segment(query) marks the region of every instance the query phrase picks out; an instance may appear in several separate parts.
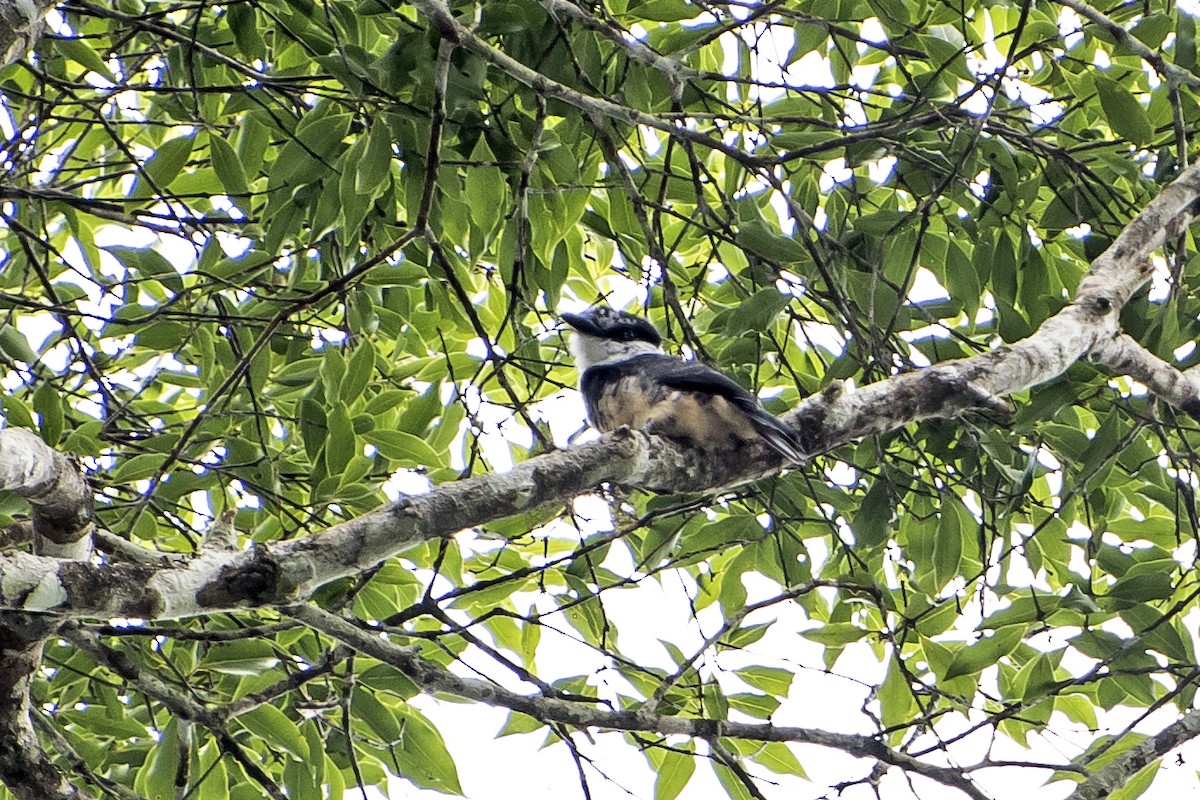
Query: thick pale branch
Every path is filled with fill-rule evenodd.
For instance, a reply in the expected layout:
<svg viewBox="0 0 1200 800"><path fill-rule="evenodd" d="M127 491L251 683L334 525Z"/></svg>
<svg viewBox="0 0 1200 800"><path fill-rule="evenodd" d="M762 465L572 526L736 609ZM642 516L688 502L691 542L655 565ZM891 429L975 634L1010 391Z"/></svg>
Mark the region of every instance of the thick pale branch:
<svg viewBox="0 0 1200 800"><path fill-rule="evenodd" d="M1181 409L1194 418L1200 420L1200 372L1194 369L1182 371L1154 355L1127 335L1123 334L1099 346L1091 354L1092 360L1106 367L1114 373L1128 376L1144 384L1156 395L1173 406Z"/></svg>
<svg viewBox="0 0 1200 800"><path fill-rule="evenodd" d="M19 614L2 614L0 618L0 781L20 800L83 800L89 796L71 785L65 776L51 760L36 737L30 712L30 683L41 662L43 639L48 630L43 619Z"/></svg>
<svg viewBox="0 0 1200 800"><path fill-rule="evenodd" d="M421 657L417 648L397 645L378 634L363 630L342 618L311 605L303 605L290 610L295 618L357 651L391 665L428 693L444 693L465 699L522 713L545 723L560 723L582 728L594 727L611 730L648 732L664 735L682 735L713 741L722 737L767 742L791 742L809 744L835 749L853 756L878 760L959 790L978 800L987 799L961 771L926 763L888 747L876 738L815 729L664 715L643 708L616 710L581 701L522 695L487 681L459 676Z"/></svg>
<svg viewBox="0 0 1200 800"><path fill-rule="evenodd" d="M812 452L824 452L836 446L869 435L882 433L921 419L952 416L974 406L996 406L1000 397L1052 380L1083 357L1106 351L1119 336L1119 313L1124 304L1151 275L1150 254L1170 238L1175 237L1195 219L1197 199L1200 195L1200 167L1191 167L1161 191L1094 262L1084 276L1072 303L1043 323L1035 333L1025 339L975 357L942 363L930 368L893 377L850 393L833 388L806 400L784 419L797 428Z"/></svg>
<svg viewBox="0 0 1200 800"><path fill-rule="evenodd" d="M90 553L92 524L91 519L93 499L91 491L77 463L46 445L36 434L21 428L0 429L0 491L11 491L25 498L33 509L33 538L35 550L46 555L63 558L84 558Z"/></svg>
<svg viewBox="0 0 1200 800"><path fill-rule="evenodd" d="M449 536L460 530L569 498L610 480L645 486L653 474L679 475L694 480L696 489L713 483L720 465L674 447L651 447L647 436L631 434L560 452L522 463L509 472L489 474L438 487L434 492L380 509L307 538L259 546L246 551L207 550L198 557L184 562L167 558L108 564L56 559L19 552L0 553L0 607L77 617L165 619L301 600L329 581L357 574L421 542Z"/></svg>

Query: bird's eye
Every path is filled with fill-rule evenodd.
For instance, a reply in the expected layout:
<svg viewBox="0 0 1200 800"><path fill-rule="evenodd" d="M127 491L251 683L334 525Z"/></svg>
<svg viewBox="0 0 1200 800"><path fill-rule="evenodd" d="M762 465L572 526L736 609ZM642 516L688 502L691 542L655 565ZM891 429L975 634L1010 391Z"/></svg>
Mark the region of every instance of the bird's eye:
<svg viewBox="0 0 1200 800"><path fill-rule="evenodd" d="M633 331L628 329L620 331L620 339L623 341L630 341L634 339L635 335Z"/></svg>

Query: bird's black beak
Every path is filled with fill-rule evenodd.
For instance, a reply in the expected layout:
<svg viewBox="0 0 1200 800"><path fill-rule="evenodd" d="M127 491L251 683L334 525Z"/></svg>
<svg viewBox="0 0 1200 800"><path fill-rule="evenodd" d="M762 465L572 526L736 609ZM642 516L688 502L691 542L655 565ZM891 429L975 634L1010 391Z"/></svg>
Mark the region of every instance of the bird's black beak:
<svg viewBox="0 0 1200 800"><path fill-rule="evenodd" d="M600 329L594 320L588 315L569 313L562 313L560 318L574 329L582 333L592 335L599 335Z"/></svg>

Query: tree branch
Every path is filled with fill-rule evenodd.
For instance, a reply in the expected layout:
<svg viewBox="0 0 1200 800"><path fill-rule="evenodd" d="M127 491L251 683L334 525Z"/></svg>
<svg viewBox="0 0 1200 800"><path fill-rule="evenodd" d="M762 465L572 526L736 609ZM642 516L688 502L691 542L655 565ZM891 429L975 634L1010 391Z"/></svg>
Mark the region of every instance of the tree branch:
<svg viewBox="0 0 1200 800"><path fill-rule="evenodd" d="M76 461L46 445L36 434L21 428L0 429L0 491L11 491L26 499L32 507L33 539L35 552L55 557L81 559L91 552L92 510L92 493Z"/></svg>
<svg viewBox="0 0 1200 800"><path fill-rule="evenodd" d="M643 125L720 152L749 169L756 169L768 163L741 148L688 127L685 121L668 121L651 114L601 98L583 94L543 75L483 41L456 19L445 0L413 0L413 5L430 20L431 25L442 37L462 46L539 94L562 101L590 114L611 118L632 125Z"/></svg>
<svg viewBox="0 0 1200 800"><path fill-rule="evenodd" d="M1073 10L1081 16L1102 28L1122 47L1133 53L1151 65L1159 75L1177 85L1186 85L1195 88L1200 86L1200 77L1188 70L1166 61L1160 53L1150 48L1130 33L1128 29L1092 6L1079 0L1055 0L1058 4Z"/></svg>
<svg viewBox="0 0 1200 800"><path fill-rule="evenodd" d="M6 0L0 2L0 66L5 66L20 59L33 47L44 31L44 17L55 4L52 0L32 0L25 2Z"/></svg>
<svg viewBox="0 0 1200 800"><path fill-rule="evenodd" d="M421 542L451 536L458 531L573 497L605 482L697 492L751 481L780 469L780 458L764 444L754 444L717 459L641 433L628 433L525 461L509 472L488 474L437 487L433 492L365 515L307 538L258 546L250 551L210 551L180 565L160 562L107 564L62 560L15 552L0 556L0 608L54 613L77 617L126 616L161 619L300 601L331 580L357 574ZM980 406L1003 408L1002 396L1057 377L1083 355L1106 348L1119 337L1118 310L1149 275L1147 254L1190 222L1200 187L1199 165L1184 172L1136 217L1085 274L1075 300L1025 340L981 355L890 378L852 392L835 385L805 401L784 420L796 428L809 453L819 453L862 436L881 433L921 419L952 416ZM6 430L45 458L65 458L45 447L34 435ZM0 486L26 485L31 481L0 477ZM25 459L25 470L46 469Z"/></svg>
<svg viewBox="0 0 1200 800"><path fill-rule="evenodd" d="M1128 376L1145 384L1152 392L1171 405L1181 409L1195 419L1200 420L1200 373L1196 369L1180 370L1151 353L1126 334L1122 334L1092 351L1091 360L1105 366L1115 373Z"/></svg>
<svg viewBox="0 0 1200 800"><path fill-rule="evenodd" d="M666 735L681 735L712 741L722 738L744 739L765 742L791 742L816 745L840 751L856 757L872 758L959 790L976 800L988 799L960 770L929 764L892 749L873 737L838 733L812 728L777 726L767 723L745 723L703 718L688 718L661 714L642 708L615 710L576 700L521 695L484 680L458 676L421 657L417 648L394 644L378 634L362 629L340 617L311 605L300 605L288 612L300 621L356 650L391 665L411 680L426 693L442 692L472 701L516 711L546 723L560 723L580 728L594 727L612 730L650 732Z"/></svg>
<svg viewBox="0 0 1200 800"><path fill-rule="evenodd" d="M1078 786L1067 800L1101 800L1122 786L1140 770L1178 746L1200 735L1200 710L1191 710L1180 719L1119 755Z"/></svg>
<svg viewBox="0 0 1200 800"><path fill-rule="evenodd" d="M51 631L44 618L12 613L0 614L0 781L20 800L84 800L90 796L70 784L61 770L52 762L36 736L31 718L30 683L41 662L44 638Z"/></svg>
<svg viewBox="0 0 1200 800"><path fill-rule="evenodd" d="M1105 362L1111 343L1120 336L1119 311L1138 288L1149 279L1152 268L1147 256L1166 241L1176 236L1196 218L1196 203L1200 193L1200 167L1192 166L1164 188L1091 265L1081 282L1073 302L1043 323L1035 333L1025 339L970 358L941 363L916 372L902 374L852 392L834 386L806 400L783 418L799 432L809 452L823 452L855 439L885 432L920 419L952 416L980 405L1001 408L1001 397L1056 378L1084 356L1098 351ZM1184 398L1187 411L1197 398Z"/></svg>

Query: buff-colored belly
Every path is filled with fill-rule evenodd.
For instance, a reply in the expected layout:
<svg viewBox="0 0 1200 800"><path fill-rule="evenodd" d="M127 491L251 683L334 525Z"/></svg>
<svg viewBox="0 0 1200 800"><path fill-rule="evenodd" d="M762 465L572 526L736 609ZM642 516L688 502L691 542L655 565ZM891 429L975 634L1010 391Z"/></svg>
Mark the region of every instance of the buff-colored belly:
<svg viewBox="0 0 1200 800"><path fill-rule="evenodd" d="M596 404L597 419L593 421L599 429L606 432L625 427L661 435L705 448L731 448L757 437L756 431L742 412L723 397L646 386L635 377L628 377L605 389Z"/></svg>

